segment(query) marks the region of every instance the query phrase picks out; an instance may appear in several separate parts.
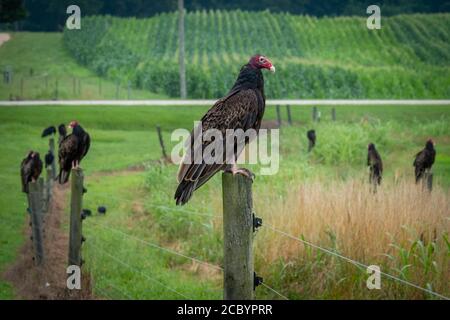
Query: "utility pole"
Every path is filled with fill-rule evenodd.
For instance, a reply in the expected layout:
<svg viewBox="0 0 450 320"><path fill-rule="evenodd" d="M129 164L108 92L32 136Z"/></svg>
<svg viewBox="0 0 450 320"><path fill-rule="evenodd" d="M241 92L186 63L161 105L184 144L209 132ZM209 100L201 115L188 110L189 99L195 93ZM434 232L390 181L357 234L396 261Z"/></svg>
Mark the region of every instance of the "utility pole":
<svg viewBox="0 0 450 320"><path fill-rule="evenodd" d="M184 0L178 0L179 21L179 61L180 83L180 96L183 100L187 97L186 82L185 58L185 37L184 6Z"/></svg>

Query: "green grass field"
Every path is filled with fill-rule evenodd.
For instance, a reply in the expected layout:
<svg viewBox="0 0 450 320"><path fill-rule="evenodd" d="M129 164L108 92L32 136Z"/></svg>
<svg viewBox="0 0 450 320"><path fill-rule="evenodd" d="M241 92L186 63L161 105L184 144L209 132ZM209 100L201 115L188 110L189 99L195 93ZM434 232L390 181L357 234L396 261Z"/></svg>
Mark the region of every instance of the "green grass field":
<svg viewBox="0 0 450 320"><path fill-rule="evenodd" d="M36 99L54 99L56 95L56 82L58 82L58 99L128 99L128 86L126 82L119 83L119 89L117 93L117 83L98 77L95 73L76 63L69 52L64 48L61 33L39 33L21 32L19 33L11 33L11 39L0 47L0 68L2 72L8 67L12 68L13 74L13 81L9 85L0 80L0 100L7 100L11 98L15 100ZM157 94L132 88L131 99L142 99L165 98L165 95Z"/></svg>
<svg viewBox="0 0 450 320"><path fill-rule="evenodd" d="M29 148L46 153L48 140L39 138L42 128L77 119L92 136L91 150L83 163L88 191L83 206L94 210L100 205L108 206L108 215L88 218L83 227L88 240L84 248L87 266L94 280L94 291L99 297L111 298L162 299L187 297L202 299L221 299L222 274L218 271L166 253L113 230L219 265L222 260L221 220L194 214L201 213L221 215L220 174L199 190L189 204L182 209L175 207L172 197L176 186L174 165L161 165L155 162L161 155L155 125L161 125L168 151L174 143L170 142L170 132L176 128L189 128L208 108L200 107L7 107L0 109L0 132L4 142L1 147L0 171L2 180L0 240L0 272L12 263L25 240L22 231L26 224L26 199L20 191L19 164ZM318 108L322 113L322 122L312 124L310 107L293 107L294 126L284 126L281 131L281 160L279 173L274 176L258 176L254 182L255 212L269 222L283 228L288 226L282 219L296 210L296 195L291 192L298 186L313 190L319 181L321 185L343 184L364 183L367 172L365 166L366 146L369 141L376 142L385 164L384 187L387 193L395 195L395 180L413 186L413 157L422 147L429 136L436 141L437 156L433 171L435 179L433 219L418 221L433 228L439 220L438 239L431 250L428 244L423 244L423 250L430 250L430 255L420 255L420 245L410 246L408 240L417 239L421 232L411 223L409 236L405 237L399 230L402 220L394 227L388 224L373 232L373 237L384 237L391 231L390 245L368 246L365 252L354 249L352 239L363 244L367 238L358 224L346 231L341 230L341 222L316 219L315 228L297 231L307 238L366 263L379 262L386 271L448 296L448 249L444 242L448 234L448 212L440 213L449 208L450 164L449 128L450 108L437 106L391 107L354 107L337 107L338 122L331 122L330 107ZM255 237L256 269L268 283L291 299L388 298L432 298L415 290L390 282L379 292L369 292L365 287L365 272L337 260L269 236L266 230L261 230ZM306 130L313 127L317 130L318 145L311 155L306 154ZM0 284L0 298L13 298L13 289L3 280ZM257 288L257 298L278 298L265 288ZM268 107L265 119L275 119L274 108ZM128 269L109 256L133 266L135 270ZM136 171L130 168L145 164L145 171ZM322 274L323 282L314 278ZM383 259L383 253L392 257ZM334 190L328 194L332 200ZM403 198L399 192L398 203ZM395 244L399 251L392 251Z"/></svg>

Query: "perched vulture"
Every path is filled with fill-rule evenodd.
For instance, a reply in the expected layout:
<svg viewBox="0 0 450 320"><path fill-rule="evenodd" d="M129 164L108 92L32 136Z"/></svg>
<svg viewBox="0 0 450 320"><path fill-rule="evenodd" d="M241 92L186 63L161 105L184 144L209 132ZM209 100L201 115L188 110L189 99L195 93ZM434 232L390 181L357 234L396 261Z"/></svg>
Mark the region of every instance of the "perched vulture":
<svg viewBox="0 0 450 320"><path fill-rule="evenodd" d="M45 158L45 168L48 168L46 167L51 166L54 160L54 156L51 150L49 150L47 154L46 153L44 160Z"/></svg>
<svg viewBox="0 0 450 320"><path fill-rule="evenodd" d="M53 126L51 126L43 130L41 137L46 137L52 135L56 133L56 128Z"/></svg>
<svg viewBox="0 0 450 320"><path fill-rule="evenodd" d="M316 134L314 129L307 131L307 136L309 143L308 148L308 152L310 152L315 145L316 143Z"/></svg>
<svg viewBox="0 0 450 320"><path fill-rule="evenodd" d="M59 143L67 136L67 132L65 124L60 124L58 127L59 136L58 143Z"/></svg>
<svg viewBox="0 0 450 320"><path fill-rule="evenodd" d="M69 178L71 169L74 168L78 168L81 161L87 153L89 149L90 145L90 137L88 133L81 127L77 121L72 121L68 127L72 129L72 133L64 138L60 143L59 148L59 161L60 169L58 177L59 184L63 184L67 182Z"/></svg>
<svg viewBox="0 0 450 320"><path fill-rule="evenodd" d="M213 129L220 132L225 142L227 134L226 129L240 129L244 131L251 129L258 131L260 127L265 108L264 79L261 69L267 69L275 73L275 68L269 59L261 55L253 55L247 64L242 67L235 83L227 95L217 101L201 120L201 125L193 130L187 141L189 151L181 162L177 177L179 184L174 196L177 205L183 205L189 201L194 191L203 185L215 174L222 169L237 174L241 174L249 177L253 175L248 169L237 168L235 161L245 145L249 142L247 138L242 144L235 143L234 150L227 150L223 147L223 154L219 155L224 160L212 163L204 160L198 161L184 161L189 153L194 160L197 154L202 154L206 147L211 143L204 135L208 129ZM201 143L193 143L200 137ZM197 133L201 130L195 130L201 129L202 134L201 138Z"/></svg>
<svg viewBox="0 0 450 320"><path fill-rule="evenodd" d="M60 136L63 138L65 138L67 134L67 132L65 124L60 124L58 127L58 131Z"/></svg>
<svg viewBox="0 0 450 320"><path fill-rule="evenodd" d="M425 171L430 170L435 160L436 152L434 147L434 143L432 139L428 139L426 143L425 147L423 150L416 154L415 159L413 165L415 168L415 172L416 184L422 178Z"/></svg>
<svg viewBox="0 0 450 320"><path fill-rule="evenodd" d="M370 174L369 179L370 183L375 185L376 184L380 185L381 184L383 169L382 159L381 158L373 143L368 144L368 151L367 166L369 166L370 170Z"/></svg>
<svg viewBox="0 0 450 320"><path fill-rule="evenodd" d="M21 167L21 174L22 190L25 194L29 192L28 183L36 181L41 173L43 165L38 152L30 151L29 152L26 157L22 160Z"/></svg>

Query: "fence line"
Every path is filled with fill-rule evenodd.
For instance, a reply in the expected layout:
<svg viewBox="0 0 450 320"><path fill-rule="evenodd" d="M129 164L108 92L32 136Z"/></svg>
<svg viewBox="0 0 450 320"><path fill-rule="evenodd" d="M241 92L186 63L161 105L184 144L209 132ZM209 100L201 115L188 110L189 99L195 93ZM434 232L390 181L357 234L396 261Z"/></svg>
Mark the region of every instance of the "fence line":
<svg viewBox="0 0 450 320"><path fill-rule="evenodd" d="M124 296L125 296L131 300L133 300L133 298L127 291L120 288L114 285L104 277L100 277L99 279L103 282L104 282L109 286L113 288L113 289L117 291Z"/></svg>
<svg viewBox="0 0 450 320"><path fill-rule="evenodd" d="M308 241L291 235L281 230L275 228L265 223L264 226L275 232L291 239L302 243L309 246L326 253L335 256L344 260L365 270L367 270L369 266L357 261L344 256L338 253L322 247L314 244ZM380 274L381 274L389 278L410 286L445 300L450 300L450 298L440 294L433 291L419 286L413 283L399 278L384 272L380 270Z"/></svg>
<svg viewBox="0 0 450 320"><path fill-rule="evenodd" d="M147 245L161 250L190 260L194 262L208 266L215 269L222 270L223 272L223 268L217 265L197 259L198 258L191 257L171 249L166 248L154 243L141 239L135 236L129 234L117 229L102 224L92 223L95 225L115 232L120 234L124 236L135 240Z"/></svg>
<svg viewBox="0 0 450 320"><path fill-rule="evenodd" d="M99 246L95 245L91 245L97 250L101 253L110 258L116 262L139 274L148 280L152 282L156 283L165 288L169 290L186 299L191 300L190 298L172 288L167 286L167 285L160 281L151 277L145 273L123 261L117 258L106 251L102 249Z"/></svg>
<svg viewBox="0 0 450 320"><path fill-rule="evenodd" d="M265 287L282 298L286 300L290 300L288 298L274 289L269 286L263 282L260 284Z"/></svg>
<svg viewBox="0 0 450 320"><path fill-rule="evenodd" d="M0 101L0 106L44 106L53 105L80 106L84 105L95 106L210 106L218 101L214 99L201 99L183 100L177 99L169 100L154 99L150 100L57 100L39 100L17 101ZM440 99L401 99L396 99L392 100L386 99L320 99L313 100L309 99L282 99L280 100L267 100L265 105L279 105L302 106L334 106L365 105L375 105L373 106L386 105L390 106L399 105L420 105L424 106L437 105L450 105L450 100Z"/></svg>

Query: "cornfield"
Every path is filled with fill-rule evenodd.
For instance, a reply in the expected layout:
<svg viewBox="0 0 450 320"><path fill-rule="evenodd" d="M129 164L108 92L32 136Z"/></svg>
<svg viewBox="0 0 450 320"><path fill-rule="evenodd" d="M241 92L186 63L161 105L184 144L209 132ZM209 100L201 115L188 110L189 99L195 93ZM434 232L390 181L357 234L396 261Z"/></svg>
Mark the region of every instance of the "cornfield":
<svg viewBox="0 0 450 320"><path fill-rule="evenodd" d="M266 95L271 98L450 98L450 14L425 14L401 15L382 19L382 30L368 30L364 17L317 18L287 14L273 14L269 12L219 11L198 11L186 13L186 58L188 97L193 98L218 98L229 90L240 68L250 56L258 52L271 58L278 70L277 75L266 75ZM64 30L64 41L67 48L78 61L92 69L98 74L118 81L131 82L134 87L174 97L179 96L177 18L177 13L165 13L148 19L120 18L105 16L84 17L81 30Z"/></svg>

